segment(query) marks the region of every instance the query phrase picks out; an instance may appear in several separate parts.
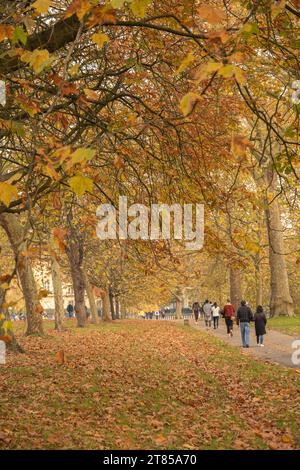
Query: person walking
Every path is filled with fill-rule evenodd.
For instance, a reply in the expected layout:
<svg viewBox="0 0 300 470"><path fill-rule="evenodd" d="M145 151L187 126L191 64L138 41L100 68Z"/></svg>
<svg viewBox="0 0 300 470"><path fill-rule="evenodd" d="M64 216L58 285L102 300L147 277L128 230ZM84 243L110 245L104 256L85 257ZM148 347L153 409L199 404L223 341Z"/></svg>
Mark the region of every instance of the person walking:
<svg viewBox="0 0 300 470"><path fill-rule="evenodd" d="M212 307L212 309L213 325L214 329L217 329L219 325L220 309L220 308L215 301Z"/></svg>
<svg viewBox="0 0 300 470"><path fill-rule="evenodd" d="M206 329L211 328L212 314L212 306L209 300L206 300L203 306L204 317L205 321Z"/></svg>
<svg viewBox="0 0 300 470"><path fill-rule="evenodd" d="M195 301L197 302L194 302L192 306L192 310L194 315L195 321L197 324L199 317L200 310L201 308L199 302Z"/></svg>
<svg viewBox="0 0 300 470"><path fill-rule="evenodd" d="M69 303L66 310L67 310L68 316L70 318L72 318L74 315L74 308L72 304L70 303Z"/></svg>
<svg viewBox="0 0 300 470"><path fill-rule="evenodd" d="M227 328L227 332L228 336L233 336L233 321L235 314L235 310L233 305L231 304L230 299L227 299L227 302L223 308L223 316L225 320L225 323Z"/></svg>
<svg viewBox="0 0 300 470"><path fill-rule="evenodd" d="M155 311L155 316L156 320L158 320L160 315L160 312L159 311Z"/></svg>
<svg viewBox="0 0 300 470"><path fill-rule="evenodd" d="M237 323L240 327L242 342L243 348L249 348L250 346L250 322L253 321L253 315L251 310L249 306L247 305L245 300L241 300L241 305L238 309L237 314Z"/></svg>
<svg viewBox="0 0 300 470"><path fill-rule="evenodd" d="M266 333L266 328L267 320L266 315L263 310L263 307L260 305L257 307L255 315L254 314L255 329L257 341L257 345L261 347L264 347L264 336Z"/></svg>

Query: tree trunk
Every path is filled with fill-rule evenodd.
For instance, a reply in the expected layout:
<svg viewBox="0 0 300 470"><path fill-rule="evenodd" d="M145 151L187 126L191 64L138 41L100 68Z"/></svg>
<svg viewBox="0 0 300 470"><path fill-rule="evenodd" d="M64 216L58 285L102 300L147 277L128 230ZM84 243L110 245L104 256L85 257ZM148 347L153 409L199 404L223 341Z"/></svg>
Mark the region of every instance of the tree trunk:
<svg viewBox="0 0 300 470"><path fill-rule="evenodd" d="M6 308L4 308L5 299L6 295L6 290L0 287L0 340L4 341L6 343L6 347L11 350L15 352L25 353L23 349L17 341L13 331L11 330L10 330L6 333L3 328L3 323L4 325L5 320L10 320L8 312Z"/></svg>
<svg viewBox="0 0 300 470"><path fill-rule="evenodd" d="M255 278L256 292L256 306L263 306L263 273L262 269L261 248L260 250L262 239L262 233L264 221L263 218L263 214L261 210L259 210L257 216L258 230L257 234L258 238L259 251L254 255Z"/></svg>
<svg viewBox="0 0 300 470"><path fill-rule="evenodd" d="M120 303L118 297L116 297L116 304L115 313L116 319L120 319Z"/></svg>
<svg viewBox="0 0 300 470"><path fill-rule="evenodd" d="M127 308L125 300L122 300L121 305L119 303L120 309L120 317L121 319L125 319L126 317Z"/></svg>
<svg viewBox="0 0 300 470"><path fill-rule="evenodd" d="M110 306L111 316L112 320L115 320L115 314L114 297L113 292L111 286L109 289L109 296Z"/></svg>
<svg viewBox="0 0 300 470"><path fill-rule="evenodd" d="M181 289L178 289L176 295L175 293L176 305L176 319L181 319L182 317L183 300L182 293Z"/></svg>
<svg viewBox="0 0 300 470"><path fill-rule="evenodd" d="M255 269L255 274L256 294L256 306L261 305L263 305L263 276L261 263L260 258L260 253L256 253L254 261Z"/></svg>
<svg viewBox="0 0 300 470"><path fill-rule="evenodd" d="M31 261L30 257L24 255L28 248L28 243L24 228L19 221L17 215L8 213L0 215L0 222L8 237L14 253L16 261L16 266L18 275L22 289L23 295L25 300L27 324L26 335L36 334L43 335L43 330L42 315L43 309L39 301L37 288L33 273Z"/></svg>
<svg viewBox="0 0 300 470"><path fill-rule="evenodd" d="M85 284L84 277L82 269L83 255L83 246L82 241L77 235L76 231L73 228L70 230L69 243L66 249L67 254L69 261L74 292L75 304L75 312L77 320L77 327L85 327L87 318L86 319L85 297L84 299L85 291Z"/></svg>
<svg viewBox="0 0 300 470"><path fill-rule="evenodd" d="M290 293L288 276L284 251L283 229L282 226L280 213L280 209L277 198L274 199L277 187L277 177L270 168L264 170L264 177L267 188L270 188L273 200L269 203L266 189L266 219L269 242L269 255L270 277L271 288L270 309L270 313L272 317L281 315L290 316L294 316L294 310L293 301Z"/></svg>
<svg viewBox="0 0 300 470"><path fill-rule="evenodd" d="M106 289L102 300L102 313L103 313L102 317L103 321L110 321L111 319L111 313L110 306L111 308L109 291L110 290Z"/></svg>
<svg viewBox="0 0 300 470"><path fill-rule="evenodd" d="M89 302L91 314L91 323L93 324L97 324L98 322L98 316L96 303L94 294L86 272L84 269L83 272L85 282L85 286Z"/></svg>
<svg viewBox="0 0 300 470"><path fill-rule="evenodd" d="M64 317L64 308L63 295L61 275L59 262L58 262L56 254L53 252L51 255L51 269L53 289L54 296L55 310L55 330L60 331L58 332L64 331L63 321Z"/></svg>
<svg viewBox="0 0 300 470"><path fill-rule="evenodd" d="M231 301L236 311L240 305L242 295L241 292L241 273L238 269L230 268L230 297Z"/></svg>

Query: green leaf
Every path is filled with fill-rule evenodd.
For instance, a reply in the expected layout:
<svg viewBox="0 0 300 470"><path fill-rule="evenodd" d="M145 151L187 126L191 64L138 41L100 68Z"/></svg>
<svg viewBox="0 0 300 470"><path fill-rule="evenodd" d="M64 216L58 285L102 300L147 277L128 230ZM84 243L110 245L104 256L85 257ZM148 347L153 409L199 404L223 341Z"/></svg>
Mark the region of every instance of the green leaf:
<svg viewBox="0 0 300 470"><path fill-rule="evenodd" d="M80 197L88 191L92 192L93 190L93 181L89 178L82 175L77 175L69 179L69 184L71 188L75 193L78 197Z"/></svg>
<svg viewBox="0 0 300 470"><path fill-rule="evenodd" d="M14 31L12 38L13 45L14 44L15 44L19 41L24 45L26 44L27 40L27 33L23 28L22 26L17 26Z"/></svg>
<svg viewBox="0 0 300 470"><path fill-rule="evenodd" d="M253 34L258 34L259 32L259 28L257 24L258 23L247 23L242 27L241 32L243 33L247 36Z"/></svg>
<svg viewBox="0 0 300 470"><path fill-rule="evenodd" d="M115 8L122 8L124 6L125 0L111 0L111 2L110 2L112 7Z"/></svg>
<svg viewBox="0 0 300 470"><path fill-rule="evenodd" d="M6 333L13 330L13 325L11 321L6 320L6 321L3 322L2 327L5 332Z"/></svg>
<svg viewBox="0 0 300 470"><path fill-rule="evenodd" d="M11 121L11 128L12 132L16 134L20 137L24 137L25 135L25 131L24 127L22 123L18 121Z"/></svg>

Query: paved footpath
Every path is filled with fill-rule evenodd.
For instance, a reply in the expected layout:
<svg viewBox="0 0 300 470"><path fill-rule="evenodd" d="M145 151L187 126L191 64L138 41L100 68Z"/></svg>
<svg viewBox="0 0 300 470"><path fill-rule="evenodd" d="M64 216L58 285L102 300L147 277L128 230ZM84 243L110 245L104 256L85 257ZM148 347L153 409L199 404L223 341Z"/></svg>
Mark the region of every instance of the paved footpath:
<svg viewBox="0 0 300 470"><path fill-rule="evenodd" d="M263 347L258 347L256 343L256 339L254 325L251 323L250 346L249 350L242 348L243 353L256 356L266 361L274 362L287 367L298 369L300 370L300 364L296 365L292 363L292 355L295 350L292 346L292 343L296 340L300 340L297 336L292 336L273 330L267 329L267 333L264 338L265 346ZM241 339L239 327L235 324L232 338L227 335L224 319L220 318L219 328L216 330L212 329L206 330L203 319L200 319L197 325L193 320L189 320L190 325L195 328L203 331L207 331L207 333L215 336L236 347L241 347ZM299 351L299 344L297 348Z"/></svg>

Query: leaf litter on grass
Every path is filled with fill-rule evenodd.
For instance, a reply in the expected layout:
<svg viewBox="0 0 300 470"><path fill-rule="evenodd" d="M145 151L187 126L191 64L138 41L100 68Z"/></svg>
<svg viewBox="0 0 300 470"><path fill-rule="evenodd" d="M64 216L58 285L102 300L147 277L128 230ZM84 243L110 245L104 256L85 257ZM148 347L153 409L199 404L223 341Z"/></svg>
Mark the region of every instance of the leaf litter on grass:
<svg viewBox="0 0 300 470"><path fill-rule="evenodd" d="M20 338L27 353L22 355L8 354L8 363L1 369L2 379L0 386L1 423L0 448L13 449L31 448L38 449L182 449L251 449L255 448L284 449L299 448L299 397L300 379L299 375L274 365L268 365L248 357L206 333L182 327L169 322L138 321L121 321L108 325L103 324L82 330L72 327L60 334L49 329L47 338ZM57 360L57 351L65 351L67 361Z"/></svg>

